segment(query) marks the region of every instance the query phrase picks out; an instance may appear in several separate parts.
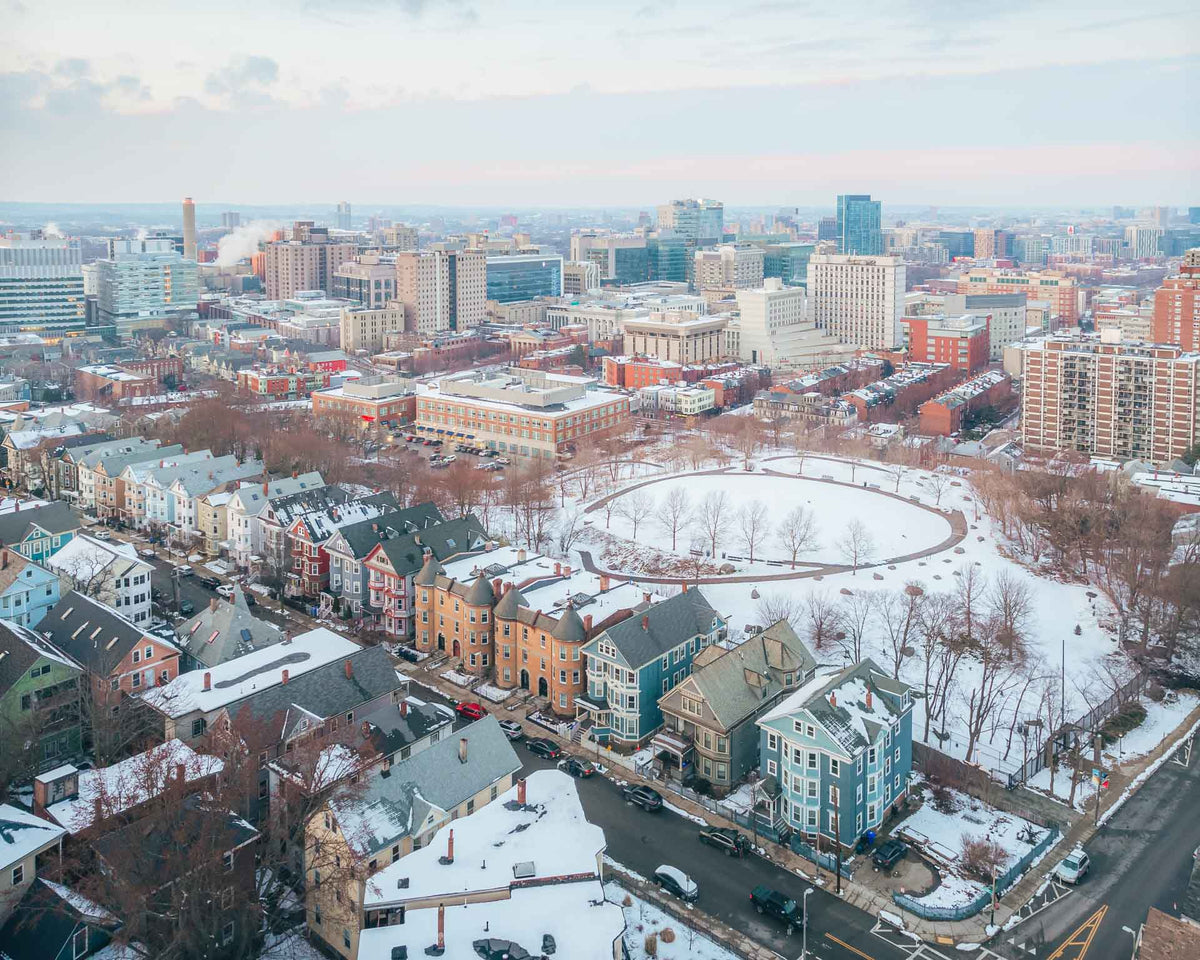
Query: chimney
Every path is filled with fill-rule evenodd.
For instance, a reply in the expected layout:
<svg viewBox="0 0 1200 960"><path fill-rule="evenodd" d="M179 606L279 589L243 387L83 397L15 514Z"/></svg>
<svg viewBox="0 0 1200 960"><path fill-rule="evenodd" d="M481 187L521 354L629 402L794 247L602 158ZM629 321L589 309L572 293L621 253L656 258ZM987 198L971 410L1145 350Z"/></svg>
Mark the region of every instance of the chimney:
<svg viewBox="0 0 1200 960"><path fill-rule="evenodd" d="M448 833L448 845L446 858L449 863L452 863L454 858L454 837L453 828L451 828Z"/></svg>
<svg viewBox="0 0 1200 960"><path fill-rule="evenodd" d="M497 597L501 595L502 582L500 578L495 578L492 583L493 594Z"/></svg>
<svg viewBox="0 0 1200 960"><path fill-rule="evenodd" d="M866 707L868 711L873 711L872 694L871 688L867 685L866 692L865 701Z"/></svg>
<svg viewBox="0 0 1200 960"><path fill-rule="evenodd" d="M517 550L517 557L518 563L522 563L526 562L527 558L527 554L526 549L522 548Z"/></svg>
<svg viewBox="0 0 1200 960"><path fill-rule="evenodd" d="M562 576L562 566L560 562L555 562L554 566L555 576Z"/></svg>
<svg viewBox="0 0 1200 960"><path fill-rule="evenodd" d="M203 691L207 692L211 690L211 672L205 672L203 678ZM286 676L286 670L285 673Z"/></svg>
<svg viewBox="0 0 1200 960"><path fill-rule="evenodd" d="M0 550L0 569L7 569L8 565L8 551L6 547Z"/></svg>
<svg viewBox="0 0 1200 960"><path fill-rule="evenodd" d="M361 733L364 740L369 738L370 734L370 724L367 720L363 720L360 726Z"/></svg>
<svg viewBox="0 0 1200 960"><path fill-rule="evenodd" d="M347 657L344 661L344 671L347 679L352 679L353 677L352 661Z"/></svg>
<svg viewBox="0 0 1200 960"><path fill-rule="evenodd" d="M831 691L829 696L829 700L830 706L836 708L837 704L836 699L836 691Z"/></svg>
<svg viewBox="0 0 1200 960"><path fill-rule="evenodd" d="M586 614L583 620L585 631L590 632L592 628L593 620L593 616L590 614Z"/></svg>
<svg viewBox="0 0 1200 960"><path fill-rule="evenodd" d="M264 480L262 487L263 494L266 495L269 493L269 482Z"/></svg>
<svg viewBox="0 0 1200 960"><path fill-rule="evenodd" d="M517 801L521 806L526 804L527 789L526 780L525 778L520 778L517 782Z"/></svg>
<svg viewBox="0 0 1200 960"><path fill-rule="evenodd" d="M444 951L445 947L444 932L445 934L445 911L443 903L438 905L438 934L437 947L438 951Z"/></svg>
<svg viewBox="0 0 1200 960"><path fill-rule="evenodd" d="M563 577L571 577L572 569L570 565L565 565L563 568Z"/></svg>
<svg viewBox="0 0 1200 960"><path fill-rule="evenodd" d="M408 704L407 700L401 700L399 704L399 710L401 717L407 717L408 711Z"/></svg>
<svg viewBox="0 0 1200 960"><path fill-rule="evenodd" d="M297 479L298 477L298 471L297 469L293 469L292 474L292 479Z"/></svg>
<svg viewBox="0 0 1200 960"><path fill-rule="evenodd" d="M682 592L685 593L688 591L688 585L685 580L682 584Z"/></svg>
<svg viewBox="0 0 1200 960"><path fill-rule="evenodd" d="M648 615L643 615L642 620L642 627L643 631L648 631L648 626L649 620Z"/></svg>
<svg viewBox="0 0 1200 960"><path fill-rule="evenodd" d="M468 752L468 739L464 737L459 739L458 755L460 762L465 764L467 762Z"/></svg>
<svg viewBox="0 0 1200 960"><path fill-rule="evenodd" d="M186 782L186 765L181 762L175 765L176 773L176 777L179 783L182 784Z"/></svg>
<svg viewBox="0 0 1200 960"><path fill-rule="evenodd" d="M651 594L648 592L643 592L643 602L647 604L651 603Z"/></svg>
<svg viewBox="0 0 1200 960"><path fill-rule="evenodd" d="M600 575L600 592L605 593L610 589L610 578L606 575Z"/></svg>
<svg viewBox="0 0 1200 960"><path fill-rule="evenodd" d="M288 683L289 675L289 670L285 668L282 671L281 682L284 686Z"/></svg>

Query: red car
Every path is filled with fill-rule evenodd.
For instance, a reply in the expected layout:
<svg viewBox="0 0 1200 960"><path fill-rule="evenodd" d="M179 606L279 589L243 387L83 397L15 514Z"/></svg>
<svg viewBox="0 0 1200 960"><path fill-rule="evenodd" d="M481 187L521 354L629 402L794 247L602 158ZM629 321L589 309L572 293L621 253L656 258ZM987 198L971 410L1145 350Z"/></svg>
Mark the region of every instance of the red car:
<svg viewBox="0 0 1200 960"><path fill-rule="evenodd" d="M456 704L455 711L462 717L470 721L475 721L481 719L486 716L486 712L482 705L477 702L462 701Z"/></svg>

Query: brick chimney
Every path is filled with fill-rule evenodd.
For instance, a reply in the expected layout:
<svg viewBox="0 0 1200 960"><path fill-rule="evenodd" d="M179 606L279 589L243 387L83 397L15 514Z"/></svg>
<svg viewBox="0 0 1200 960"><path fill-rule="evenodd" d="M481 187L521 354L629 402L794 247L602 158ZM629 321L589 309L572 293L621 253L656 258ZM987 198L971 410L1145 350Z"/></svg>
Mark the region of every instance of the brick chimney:
<svg viewBox="0 0 1200 960"><path fill-rule="evenodd" d="M186 782L186 766L183 762L175 764L176 778L181 784Z"/></svg>
<svg viewBox="0 0 1200 960"><path fill-rule="evenodd" d="M518 563L522 563L526 562L527 558L527 553L524 548L520 548L517 552L517 557Z"/></svg>
<svg viewBox="0 0 1200 960"><path fill-rule="evenodd" d="M352 679L353 677L352 661L347 657L344 661L344 671L347 679Z"/></svg>
<svg viewBox="0 0 1200 960"><path fill-rule="evenodd" d="M526 780L524 777L517 780L517 802L522 805L526 804L527 789Z"/></svg>
<svg viewBox="0 0 1200 960"><path fill-rule="evenodd" d="M556 576L562 575L562 566L560 562L555 562L554 567L554 571Z"/></svg>
<svg viewBox="0 0 1200 960"><path fill-rule="evenodd" d="M572 573L572 567L569 565L564 565L562 571L563 577L570 577Z"/></svg>
<svg viewBox="0 0 1200 960"><path fill-rule="evenodd" d="M0 569L7 569L8 565L8 551L6 547L0 550Z"/></svg>
<svg viewBox="0 0 1200 960"><path fill-rule="evenodd" d="M495 578L492 583L493 594L497 597L501 595L502 587L502 582L500 578Z"/></svg>
<svg viewBox="0 0 1200 960"><path fill-rule="evenodd" d="M438 909L438 928L437 951L444 951L445 947L445 909L443 904L439 904Z"/></svg>
<svg viewBox="0 0 1200 960"><path fill-rule="evenodd" d="M458 754L459 761L464 764L467 762L468 756L468 739L464 737L459 739Z"/></svg>
<svg viewBox="0 0 1200 960"><path fill-rule="evenodd" d="M643 615L642 620L642 627L643 631L648 631L648 626L649 620L648 615Z"/></svg>
<svg viewBox="0 0 1200 960"><path fill-rule="evenodd" d="M600 575L600 592L607 592L610 588L610 578L606 575Z"/></svg>
<svg viewBox="0 0 1200 960"><path fill-rule="evenodd" d="M593 622L593 617L590 613L584 616L583 620L585 631L590 632L592 628Z"/></svg>
<svg viewBox="0 0 1200 960"><path fill-rule="evenodd" d="M688 585L686 581L682 583L682 592L685 593L688 591Z"/></svg>
<svg viewBox="0 0 1200 960"><path fill-rule="evenodd" d="M644 591L643 594L643 602L649 604L651 601L651 593Z"/></svg>
<svg viewBox="0 0 1200 960"><path fill-rule="evenodd" d="M868 711L874 710L873 709L872 692L870 687L868 685L866 688L865 704Z"/></svg>
<svg viewBox="0 0 1200 960"><path fill-rule="evenodd" d="M402 717L406 717L408 713L408 704L407 700L401 700L399 703L399 712Z"/></svg>
<svg viewBox="0 0 1200 960"><path fill-rule="evenodd" d="M205 672L203 676L203 691L207 692L211 690L211 672ZM286 676L286 670L285 673Z"/></svg>
<svg viewBox="0 0 1200 960"><path fill-rule="evenodd" d="M281 682L284 686L288 683L289 675L289 670L285 668L282 671Z"/></svg>
<svg viewBox="0 0 1200 960"><path fill-rule="evenodd" d="M836 691L831 691L829 696L829 700L830 706L836 708L837 704L836 699Z"/></svg>
<svg viewBox="0 0 1200 960"><path fill-rule="evenodd" d="M454 835L453 828L451 828L448 833L448 845L446 858L448 862L452 863L454 859Z"/></svg>

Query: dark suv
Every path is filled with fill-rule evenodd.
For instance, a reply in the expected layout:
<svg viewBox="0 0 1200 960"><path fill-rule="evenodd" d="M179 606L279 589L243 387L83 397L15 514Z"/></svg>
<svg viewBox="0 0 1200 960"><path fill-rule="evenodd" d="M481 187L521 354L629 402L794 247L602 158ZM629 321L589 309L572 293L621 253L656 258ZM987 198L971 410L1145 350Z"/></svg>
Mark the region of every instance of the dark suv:
<svg viewBox="0 0 1200 960"><path fill-rule="evenodd" d="M742 856L749 850L750 844L746 837L739 832L730 828L710 827L700 831L699 836L700 842L713 846L722 851L729 856Z"/></svg>
<svg viewBox="0 0 1200 960"><path fill-rule="evenodd" d="M787 924L788 933L803 925L803 920L800 909L795 900L780 892L764 886L757 886L751 891L750 898L759 914L768 915Z"/></svg>
<svg viewBox="0 0 1200 960"><path fill-rule="evenodd" d="M908 848L902 841L892 838L881 844L872 855L873 862L880 868L885 870L889 869L906 856Z"/></svg>
<svg viewBox="0 0 1200 960"><path fill-rule="evenodd" d="M624 787L621 794L627 803L639 805L649 812L660 811L663 807L663 798L657 791L649 787L637 785Z"/></svg>

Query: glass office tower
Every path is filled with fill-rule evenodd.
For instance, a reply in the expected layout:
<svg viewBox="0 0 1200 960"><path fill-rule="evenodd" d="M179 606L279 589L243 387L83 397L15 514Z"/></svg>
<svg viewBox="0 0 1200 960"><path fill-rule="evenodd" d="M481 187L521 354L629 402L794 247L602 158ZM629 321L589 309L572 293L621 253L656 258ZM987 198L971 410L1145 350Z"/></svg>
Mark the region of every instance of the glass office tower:
<svg viewBox="0 0 1200 960"><path fill-rule="evenodd" d="M881 202L871 200L870 195L837 195L837 240L839 253L872 256L882 255Z"/></svg>

